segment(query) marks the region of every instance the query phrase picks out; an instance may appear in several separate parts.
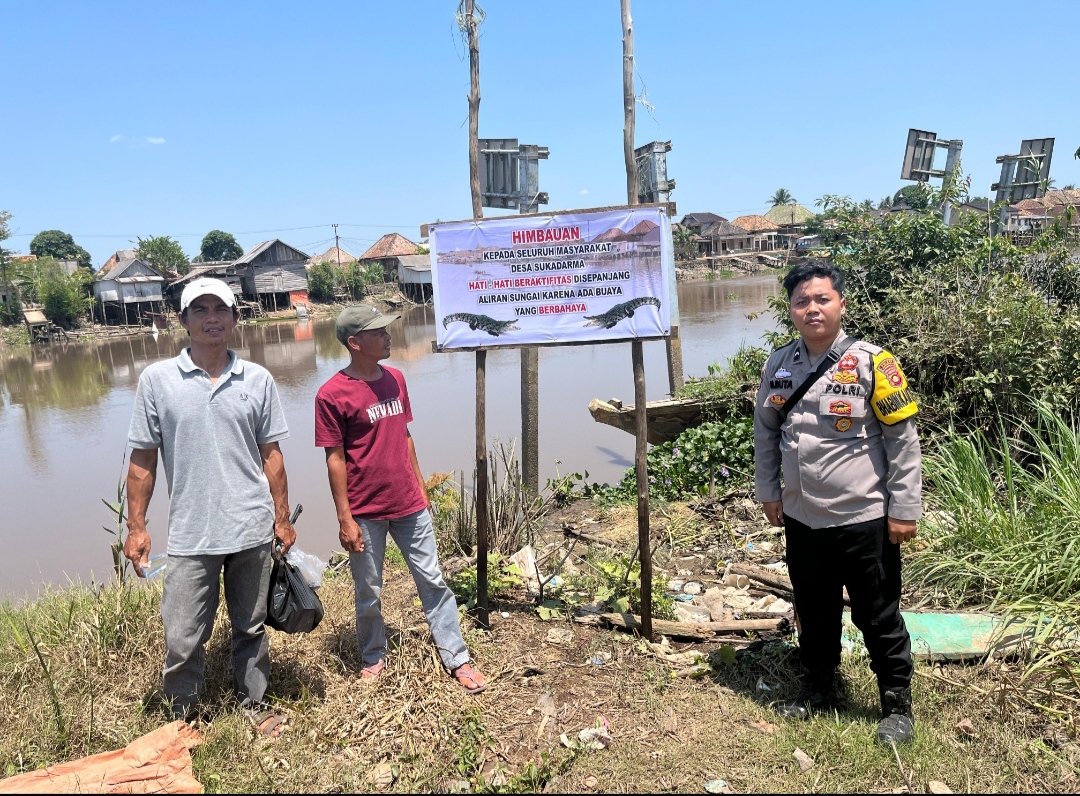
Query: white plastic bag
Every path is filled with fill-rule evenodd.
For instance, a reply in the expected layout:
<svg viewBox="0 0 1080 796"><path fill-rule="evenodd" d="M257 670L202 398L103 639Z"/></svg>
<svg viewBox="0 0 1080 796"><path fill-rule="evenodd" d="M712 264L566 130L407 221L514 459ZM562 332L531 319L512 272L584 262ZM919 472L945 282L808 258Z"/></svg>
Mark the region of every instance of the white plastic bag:
<svg viewBox="0 0 1080 796"><path fill-rule="evenodd" d="M316 589L322 587L323 573L328 564L316 556L305 552L294 546L285 556L286 560L300 572L305 581L311 588Z"/></svg>

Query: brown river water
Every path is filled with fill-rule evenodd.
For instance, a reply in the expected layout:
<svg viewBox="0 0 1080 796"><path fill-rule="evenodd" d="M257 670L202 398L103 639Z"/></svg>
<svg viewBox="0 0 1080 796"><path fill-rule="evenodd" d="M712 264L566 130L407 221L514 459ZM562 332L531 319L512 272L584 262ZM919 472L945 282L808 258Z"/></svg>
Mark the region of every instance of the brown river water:
<svg viewBox="0 0 1080 796"><path fill-rule="evenodd" d="M0 534L0 599L19 599L44 587L106 580L111 576L110 537L102 526L114 527L102 498L114 500L124 461L127 430L139 375L149 363L176 355L187 342L184 332L152 338L147 336L10 351L0 357ZM267 366L277 382L292 435L283 444L291 502L305 505L297 525L298 547L326 558L337 546L337 527L321 450L314 448L313 402L316 390L348 360L329 319L241 326L230 343L242 357ZM629 434L594 422L586 409L591 398L634 399L630 344L540 349L540 484L557 473L588 472L591 480L614 483L631 464L635 441ZM391 364L407 377L415 420L411 427L423 472L471 472L474 453L475 357L468 353L432 354L435 314L429 305L408 309L402 322L393 325ZM745 343L759 343L774 321L763 311L779 287L775 276L759 276L678 284L685 374L704 376L709 365L723 360ZM491 440L511 441L520 434L519 355L515 350L489 352L487 370L488 433ZM147 519L155 553L165 551L169 496L161 470ZM663 343L644 344L648 399L663 398L669 393Z"/></svg>

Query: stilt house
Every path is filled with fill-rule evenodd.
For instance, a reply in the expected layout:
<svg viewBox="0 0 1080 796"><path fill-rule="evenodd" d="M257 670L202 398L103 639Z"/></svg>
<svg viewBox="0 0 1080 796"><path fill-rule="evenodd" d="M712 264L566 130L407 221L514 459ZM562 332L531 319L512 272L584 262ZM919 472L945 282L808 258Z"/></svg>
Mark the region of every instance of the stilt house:
<svg viewBox="0 0 1080 796"><path fill-rule="evenodd" d="M309 304L306 265L311 256L277 239L258 244L232 263L240 277L243 292L246 297L259 302L266 308L272 310L292 308L295 303Z"/></svg>
<svg viewBox="0 0 1080 796"><path fill-rule="evenodd" d="M118 258L114 255L95 275L93 285L94 296L99 302L103 323L141 324L156 313L163 313L165 309L163 292L165 277L149 264L136 258ZM123 250L118 254L128 253Z"/></svg>

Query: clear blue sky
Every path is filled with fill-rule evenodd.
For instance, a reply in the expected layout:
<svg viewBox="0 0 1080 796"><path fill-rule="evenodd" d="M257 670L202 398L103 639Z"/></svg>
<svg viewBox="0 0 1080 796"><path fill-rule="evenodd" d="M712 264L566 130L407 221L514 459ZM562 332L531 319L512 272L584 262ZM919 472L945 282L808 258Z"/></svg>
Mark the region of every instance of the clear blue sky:
<svg viewBox="0 0 1080 796"><path fill-rule="evenodd" d="M100 3L5 0L0 6L0 206L14 214L12 249L26 252L32 234L53 227L70 232L100 262L136 236L171 234L194 256L202 235L215 227L234 232L244 247L277 236L310 252L324 250L338 221L348 249L358 253L380 235L394 229L415 240L422 221L468 217L467 115L468 61L453 20L456 2L268 2ZM1016 152L1023 137L1057 137L1052 176L1058 185L1080 182L1080 112L1074 65L1080 40L1076 2L1044 2L1030 19L1016 3L747 3L634 0L637 64L657 121L639 107L636 143L672 139L669 167L680 213L708 210L728 217L765 210L772 191L784 186L806 205L827 192L875 199L896 191L906 130L915 126L965 140L963 163L980 195L997 176L996 155ZM549 210L615 204L626 198L622 156L621 43L618 2L487 0L481 43L481 137L512 137L550 147L551 158L541 164L541 187L550 194Z"/></svg>

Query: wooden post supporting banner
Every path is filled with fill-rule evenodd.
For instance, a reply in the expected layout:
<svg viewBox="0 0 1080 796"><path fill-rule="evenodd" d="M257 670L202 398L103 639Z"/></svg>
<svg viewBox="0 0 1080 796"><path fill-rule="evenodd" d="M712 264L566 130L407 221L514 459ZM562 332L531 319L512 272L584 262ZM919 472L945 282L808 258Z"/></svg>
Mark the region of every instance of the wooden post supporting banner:
<svg viewBox="0 0 1080 796"><path fill-rule="evenodd" d="M486 351L476 351L476 474L474 488L476 508L477 538L476 548L477 564L477 602L479 622L485 629L489 627L488 584L488 469L486 439Z"/></svg>
<svg viewBox="0 0 1080 796"><path fill-rule="evenodd" d="M538 348L530 346L520 348L521 366L521 422L522 444L521 448L522 482L531 497L535 497L539 494L538 449Z"/></svg>
<svg viewBox="0 0 1080 796"><path fill-rule="evenodd" d="M636 436L635 461L638 519L638 542L641 563L640 576L641 632L644 638L652 641L652 569L648 485L647 450L647 425L646 392L642 341L633 341L632 352L635 392L635 432Z"/></svg>
<svg viewBox="0 0 1080 796"><path fill-rule="evenodd" d="M621 21L623 37L623 89L624 123L623 139L628 203L632 205L638 203L638 181L637 166L634 151L635 115L634 70L634 40L630 4L630 0L621 0Z"/></svg>
<svg viewBox="0 0 1080 796"><path fill-rule="evenodd" d="M476 351L476 474L474 486L475 510L477 533L476 551L477 561L477 603L479 624L485 629L489 628L488 587L488 470L486 436L486 351ZM478 24L475 14L475 0L464 0L465 10L464 26L467 35L470 58L470 91L468 96L470 189L474 220L483 217L479 167L478 115L480 102Z"/></svg>
<svg viewBox="0 0 1080 796"><path fill-rule="evenodd" d="M666 343L666 349L668 369L669 389L672 395L684 384L684 378L682 366L682 349L678 326L674 325L671 328L671 334Z"/></svg>
<svg viewBox="0 0 1080 796"><path fill-rule="evenodd" d="M652 564L649 509L647 453L647 416L645 379L642 342L636 339L632 344L632 352L635 392L635 463L638 515L638 538L641 561L640 579L641 635L651 641L653 636L652 621ZM623 38L624 155L627 181L627 201L629 205L638 205L637 186L638 182L636 162L634 155L635 105L634 84L633 27L629 0L621 0L621 22Z"/></svg>

